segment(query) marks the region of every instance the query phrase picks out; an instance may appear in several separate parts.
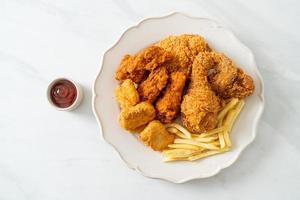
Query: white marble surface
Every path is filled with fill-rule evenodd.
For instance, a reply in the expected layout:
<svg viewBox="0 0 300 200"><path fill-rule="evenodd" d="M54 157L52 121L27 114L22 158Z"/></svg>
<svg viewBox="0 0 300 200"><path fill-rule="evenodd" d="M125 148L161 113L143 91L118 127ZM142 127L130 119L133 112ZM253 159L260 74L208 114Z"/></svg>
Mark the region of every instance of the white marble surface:
<svg viewBox="0 0 300 200"><path fill-rule="evenodd" d="M147 199L251 199L300 199L300 105L299 101L300 83L300 27L300 4L295 0L282 1L238 0L219 1L215 0L207 1L202 0L194 1L180 0L152 1L116 0L112 1L86 0L0 0L0 86L1 90L0 111L0 200L40 200ZM209 17L217 20L232 29L242 41L252 49L265 82L265 111L258 129L258 136L254 142L234 165L212 178L194 181L181 185L177 185L162 181L148 179L129 169L122 162L112 148L105 143L100 136L98 127L91 110L91 89L94 78L99 68L100 55L114 43L125 29L146 17L166 14L174 11L182 11L191 15ZM45 93L47 84L53 79L61 76L70 77L83 85L86 95L82 106L74 112L58 112L47 104Z"/></svg>

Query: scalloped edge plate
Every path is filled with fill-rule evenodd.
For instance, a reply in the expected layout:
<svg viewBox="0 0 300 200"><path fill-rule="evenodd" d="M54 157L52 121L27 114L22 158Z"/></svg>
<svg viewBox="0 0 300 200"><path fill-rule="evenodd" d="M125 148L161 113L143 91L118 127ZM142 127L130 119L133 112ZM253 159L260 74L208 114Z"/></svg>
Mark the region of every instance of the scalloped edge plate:
<svg viewBox="0 0 300 200"><path fill-rule="evenodd" d="M210 177L215 175L225 168L230 166L236 161L243 150L253 141L256 136L256 129L264 108L264 100L263 83L262 78L257 68L253 54L250 49L240 42L232 32L211 19L197 17L193 17L180 13L176 12L165 16L149 18L143 20L135 26L128 28L114 45L103 54L101 67L97 75L94 83L92 105L94 114L97 120L103 139L114 148L122 160L126 163L128 167L137 171L146 177L160 179L176 183L183 183L191 180ZM202 161L192 162L162 163L160 154L146 147L137 140L133 135L127 134L119 126L117 117L119 110L114 98L113 92L117 82L114 78L114 72L122 56L126 53L131 54L148 45L157 41L165 36L181 33L190 33L199 34L205 37L211 47L215 50L224 52L253 77L256 89L253 95L247 98L245 107L232 131L233 148L229 152L200 160Z"/></svg>

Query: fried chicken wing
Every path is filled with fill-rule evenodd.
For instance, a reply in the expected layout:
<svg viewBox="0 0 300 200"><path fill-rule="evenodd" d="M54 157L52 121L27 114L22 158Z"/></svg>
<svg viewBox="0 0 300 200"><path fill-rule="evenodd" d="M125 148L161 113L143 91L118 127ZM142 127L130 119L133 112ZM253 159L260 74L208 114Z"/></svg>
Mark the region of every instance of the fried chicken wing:
<svg viewBox="0 0 300 200"><path fill-rule="evenodd" d="M122 109L125 108L129 108L127 107L135 106L138 102L139 104L140 99L139 95L132 80L128 79L127 78L124 82L115 89L115 95L119 104Z"/></svg>
<svg viewBox="0 0 300 200"><path fill-rule="evenodd" d="M227 89L223 95L222 93L222 97L226 98L230 98L234 97L242 99L253 94L255 87L253 81L253 79L242 70L239 67L238 70L237 76L231 87Z"/></svg>
<svg viewBox="0 0 300 200"><path fill-rule="evenodd" d="M153 120L155 117L155 108L148 102L142 102L132 107L126 108L121 111L119 118L120 123L123 128L129 131L136 132L137 129L142 126Z"/></svg>
<svg viewBox="0 0 300 200"><path fill-rule="evenodd" d="M187 129L193 133L201 133L208 130L212 129L216 126L217 120L217 115L221 107L221 101L219 97L215 94L210 85L207 79L208 71L213 64L213 59L211 59L211 55L205 52L203 53L199 53L195 59L192 66L191 80L186 95L184 95L181 107L182 120L183 124Z"/></svg>
<svg viewBox="0 0 300 200"><path fill-rule="evenodd" d="M150 122L146 127L140 134L140 138L143 142L145 145L150 146L153 150L158 151L160 151L166 148L170 144L174 142L175 137L174 135L169 133L164 126L164 125L157 120L153 120L155 121Z"/></svg>
<svg viewBox="0 0 300 200"><path fill-rule="evenodd" d="M184 72L187 77L189 77L191 69L192 64L196 56L199 52L210 51L209 45L205 42L204 38L198 35L192 35L184 34L182 35L174 36L170 36L158 42L156 45L170 52L173 56L173 58L168 68L169 72L173 72L178 71Z"/></svg>
<svg viewBox="0 0 300 200"><path fill-rule="evenodd" d="M170 75L169 80L169 82L165 91L164 92L162 97L158 99L155 106L157 111L157 117L161 122L166 123L171 123L177 116L180 110L180 106L182 98L182 94L184 86L185 86L186 78L185 74L182 72L174 72Z"/></svg>
<svg viewBox="0 0 300 200"><path fill-rule="evenodd" d="M224 98L233 98L233 97L242 99L252 94L254 90L254 84L252 78L240 69L236 67L234 63L227 57L223 54L214 52L210 52L211 56L210 56L213 61L213 65L210 67L213 69L213 73L209 77L209 81L213 90L219 95Z"/></svg>
<svg viewBox="0 0 300 200"><path fill-rule="evenodd" d="M133 82L138 83L145 79L146 75L146 71L144 68L145 65L143 61L140 57L128 55L125 55L122 59L120 64L115 74L115 78L120 81L126 80L127 79L131 79Z"/></svg>
<svg viewBox="0 0 300 200"><path fill-rule="evenodd" d="M158 66L165 64L171 61L172 57L171 53L170 53L159 47L155 46L151 46L144 49L140 52L135 55L131 56L132 55L125 55L122 60L116 72L115 77L116 79L121 81L127 79L131 79L134 83L139 83L146 78L147 72L147 71L151 71L155 70Z"/></svg>
<svg viewBox="0 0 300 200"><path fill-rule="evenodd" d="M157 97L160 93L165 87L167 83L168 77L168 73L166 67L162 66L164 67L159 67L152 71L146 80L145 80L139 85L137 90L140 95L142 100L144 101L148 101L152 103L156 100Z"/></svg>

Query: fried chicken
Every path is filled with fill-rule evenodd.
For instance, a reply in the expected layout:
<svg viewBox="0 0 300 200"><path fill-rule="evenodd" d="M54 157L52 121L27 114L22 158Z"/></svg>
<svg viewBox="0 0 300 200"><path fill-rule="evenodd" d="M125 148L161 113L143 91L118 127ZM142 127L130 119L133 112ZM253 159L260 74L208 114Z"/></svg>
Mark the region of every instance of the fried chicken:
<svg viewBox="0 0 300 200"><path fill-rule="evenodd" d="M169 133L162 123L171 123L178 115L180 111L183 125L192 133L199 134L212 129L216 127L217 121L217 116L223 105L227 101L231 98L244 98L252 94L254 90L254 84L252 78L239 68L227 57L223 54L212 51L202 36L184 34L176 36L170 36L153 45L146 48L134 55L125 55L122 60L115 74L115 78L123 83L115 89L115 96L121 108L119 119L120 124L126 131L140 133L139 137L144 143L156 151L160 151L167 148L169 144L174 143L175 135ZM187 82L189 82L186 93L183 97L183 91ZM138 85L136 90L135 83Z"/></svg>
<svg viewBox="0 0 300 200"><path fill-rule="evenodd" d="M142 102L132 107L126 108L121 111L119 118L120 123L123 128L129 131L136 132L137 129L151 121L155 118L155 108L148 102Z"/></svg>
<svg viewBox="0 0 300 200"><path fill-rule="evenodd" d="M125 81L115 89L115 95L118 102L121 108L127 108L133 106L135 106L138 102L139 104L140 99L139 95L132 80L128 79L125 80Z"/></svg>
<svg viewBox="0 0 300 200"><path fill-rule="evenodd" d="M137 90L141 97L142 101L148 101L152 103L154 102L160 93L165 87L167 83L168 77L168 73L166 67L162 66L163 67L158 67L150 73L146 80L145 80L139 85Z"/></svg>
<svg viewBox="0 0 300 200"><path fill-rule="evenodd" d="M253 94L255 87L253 80L251 77L252 76L247 75L242 69L238 68L238 71L237 76L231 87L228 88L222 95L223 98L230 98L235 97L241 99L242 99Z"/></svg>
<svg viewBox="0 0 300 200"><path fill-rule="evenodd" d="M115 77L117 80L121 81L127 79L131 79L134 83L139 83L146 78L147 74L147 71L151 71L155 70L158 66L165 64L171 61L172 59L172 55L168 52L161 48L156 46L151 46L144 49L140 52L135 55L131 56L132 55L125 55L122 60L116 72Z"/></svg>
<svg viewBox="0 0 300 200"><path fill-rule="evenodd" d="M184 126L190 131L198 134L211 129L215 128L217 121L217 115L221 107L221 101L219 97L215 93L212 89L207 79L208 71L213 64L213 60L211 58L211 54L206 52L198 54L193 63L192 67L191 80L186 95L184 95L181 107L182 121Z"/></svg>
<svg viewBox="0 0 300 200"><path fill-rule="evenodd" d="M191 69L192 64L196 56L199 52L210 51L209 45L205 42L204 38L198 35L192 35L184 34L182 35L174 36L170 36L158 42L156 45L170 52L173 56L173 58L168 68L169 72L171 72L180 71L185 73L186 77L189 77Z"/></svg>
<svg viewBox="0 0 300 200"><path fill-rule="evenodd" d="M237 68L233 62L223 54L214 52L212 52L210 57L213 61L213 65L209 68L213 69L212 73L209 77L209 81L213 90L220 96L223 98L233 98L233 97L242 99L252 94L254 90L254 84L252 78L248 75L244 73L241 69Z"/></svg>
<svg viewBox="0 0 300 200"><path fill-rule="evenodd" d="M155 121L150 122L146 127L140 134L140 139L142 140L145 145L150 146L153 150L158 151L160 151L168 147L169 144L173 143L175 137L174 135L169 133L164 126L164 125L157 120L153 120Z"/></svg>
<svg viewBox="0 0 300 200"><path fill-rule="evenodd" d="M182 72L173 72L170 76L168 85L164 92L162 97L158 99L155 106L157 111L157 117L161 122L166 123L171 123L177 116L180 110L180 106L182 98L182 94L184 86L185 86L186 78L185 74Z"/></svg>

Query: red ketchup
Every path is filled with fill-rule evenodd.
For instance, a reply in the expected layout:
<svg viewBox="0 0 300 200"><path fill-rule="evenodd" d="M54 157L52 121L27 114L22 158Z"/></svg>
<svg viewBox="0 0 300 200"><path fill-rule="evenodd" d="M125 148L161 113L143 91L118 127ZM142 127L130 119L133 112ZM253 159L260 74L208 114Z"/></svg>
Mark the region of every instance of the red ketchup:
<svg viewBox="0 0 300 200"><path fill-rule="evenodd" d="M73 104L76 99L77 95L77 90L75 85L71 82L67 80L59 80L51 87L50 94L52 102L57 106L61 108L65 108L69 107Z"/></svg>

